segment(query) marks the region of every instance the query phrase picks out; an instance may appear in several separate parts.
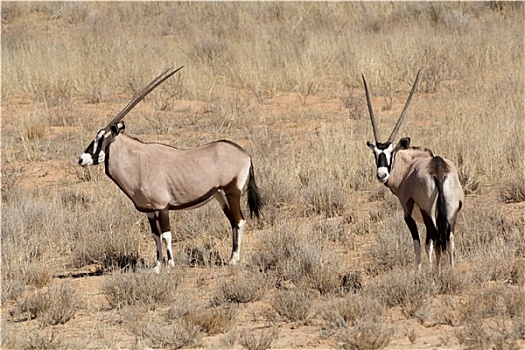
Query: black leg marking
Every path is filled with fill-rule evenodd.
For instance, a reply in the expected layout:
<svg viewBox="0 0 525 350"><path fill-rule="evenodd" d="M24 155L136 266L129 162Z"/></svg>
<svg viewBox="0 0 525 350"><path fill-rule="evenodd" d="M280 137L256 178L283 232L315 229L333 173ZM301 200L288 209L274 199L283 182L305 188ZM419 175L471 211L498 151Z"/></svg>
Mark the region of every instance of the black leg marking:
<svg viewBox="0 0 525 350"><path fill-rule="evenodd" d="M171 231L169 219L169 211L166 209L159 212L158 221L159 221L161 233L168 232L166 231Z"/></svg>
<svg viewBox="0 0 525 350"><path fill-rule="evenodd" d="M160 237L160 232L158 224L158 221L156 217L154 218L150 218L148 215L148 221L150 225L151 230L153 234Z"/></svg>
<svg viewBox="0 0 525 350"><path fill-rule="evenodd" d="M438 236L438 232L436 227L430 215L423 211L422 210L422 215L427 231L426 242L427 244L431 241L435 243L437 240Z"/></svg>
<svg viewBox="0 0 525 350"><path fill-rule="evenodd" d="M414 201L413 199L409 199L406 204L407 209L409 213L409 214L404 217L405 221L411 233L413 240L421 241L420 240L419 234L418 232L417 225L413 218L411 216L413 209L414 205Z"/></svg>

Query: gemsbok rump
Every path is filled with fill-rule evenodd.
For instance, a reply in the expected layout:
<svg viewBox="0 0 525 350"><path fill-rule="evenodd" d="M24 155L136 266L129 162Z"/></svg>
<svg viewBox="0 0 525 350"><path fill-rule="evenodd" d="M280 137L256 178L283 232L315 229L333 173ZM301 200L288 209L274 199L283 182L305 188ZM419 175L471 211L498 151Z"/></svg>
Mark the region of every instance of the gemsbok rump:
<svg viewBox="0 0 525 350"><path fill-rule="evenodd" d="M383 143L379 141L379 134L374 116L368 88L364 75L362 76L375 140L375 144L367 142L368 147L374 152L377 170L376 176L379 181L387 186L399 200L404 212L405 221L412 235L418 271L421 271L421 246L417 226L415 220L425 223L427 233L425 247L429 263L429 269L432 270L432 252L435 245L436 261L436 270L439 275L441 253L448 252L451 268L454 269L454 230L458 214L462 206L464 195L455 166L451 161L435 155L427 148L410 147L410 138L406 137L401 139L394 148L393 142L401 125L419 80L419 71L403 110L388 140Z"/></svg>
<svg viewBox="0 0 525 350"><path fill-rule="evenodd" d="M143 142L126 134L122 119L143 99L155 88L182 68L175 70L169 69L157 77L132 99L126 107L98 133L80 157L78 165L85 166L104 163L107 176L130 198L138 211L146 213L156 245L157 253L157 262L154 270L159 273L163 262L162 249L162 241L166 243L168 265L173 267L172 238L169 216L169 210L191 209L201 206L214 199L219 202L232 227L233 239L230 263L234 264L240 260L240 249L245 223L240 201L243 188L247 183L247 197L250 214L259 217L262 202L255 180L251 157L238 145L230 141L221 140L191 149L181 150L164 144Z"/></svg>

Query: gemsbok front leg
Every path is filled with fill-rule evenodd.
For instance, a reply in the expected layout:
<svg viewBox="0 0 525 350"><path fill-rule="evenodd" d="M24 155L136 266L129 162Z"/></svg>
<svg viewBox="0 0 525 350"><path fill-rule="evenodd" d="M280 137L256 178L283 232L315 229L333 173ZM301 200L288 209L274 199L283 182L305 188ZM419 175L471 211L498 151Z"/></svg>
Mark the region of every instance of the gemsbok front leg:
<svg viewBox="0 0 525 350"><path fill-rule="evenodd" d="M169 220L169 210L163 210L161 211L153 212L147 214L148 219L156 245L157 253L157 263L153 270L157 273L160 273L161 267L163 262L162 245L162 241L164 241L166 245L167 257L167 262L169 267L174 267L173 255L172 248L172 237L170 225Z"/></svg>
<svg viewBox="0 0 525 350"><path fill-rule="evenodd" d="M420 238L416 222L412 217L411 214L414 208L414 200L410 199L406 204L407 212L404 219L409 229L412 236L414 248L414 252L416 257L416 263L418 272L421 272L422 265L421 260L421 245Z"/></svg>

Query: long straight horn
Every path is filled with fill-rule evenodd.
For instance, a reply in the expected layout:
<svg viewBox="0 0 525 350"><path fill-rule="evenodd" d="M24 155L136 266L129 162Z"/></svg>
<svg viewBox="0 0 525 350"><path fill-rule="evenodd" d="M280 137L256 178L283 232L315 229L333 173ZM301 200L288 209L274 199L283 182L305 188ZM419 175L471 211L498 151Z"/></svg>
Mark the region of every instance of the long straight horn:
<svg viewBox="0 0 525 350"><path fill-rule="evenodd" d="M391 143L395 137L401 125L407 110L412 98L414 92L417 86L419 79L420 70L418 70L417 76L410 93L406 103L402 112L388 140Z"/></svg>
<svg viewBox="0 0 525 350"><path fill-rule="evenodd" d="M113 119L106 127L107 128L117 123L121 120L142 100L153 90L159 85L174 74L184 67L183 65L177 69L169 73L173 68L173 66L158 76L152 81L141 91L133 98L123 110L116 115Z"/></svg>
<svg viewBox="0 0 525 350"><path fill-rule="evenodd" d="M367 85L364 75L362 73L362 77L364 85L366 96L366 98L370 116L373 129L374 137L376 145L379 141L379 133L377 127L376 120L375 120L372 106L368 88Z"/></svg>

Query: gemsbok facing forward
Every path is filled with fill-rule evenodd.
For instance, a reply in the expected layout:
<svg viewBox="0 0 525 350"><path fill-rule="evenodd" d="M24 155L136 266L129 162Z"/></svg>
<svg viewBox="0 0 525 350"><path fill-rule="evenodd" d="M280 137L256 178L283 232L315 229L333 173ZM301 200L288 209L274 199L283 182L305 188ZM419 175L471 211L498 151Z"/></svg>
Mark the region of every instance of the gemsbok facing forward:
<svg viewBox="0 0 525 350"><path fill-rule="evenodd" d="M147 95L160 84L182 68L175 70L170 69L161 74L142 90L107 126L99 131L79 159L79 165L84 166L104 163L106 173L132 201L138 211L146 213L157 247L157 262L154 270L159 273L163 262L162 249L162 240L166 243L168 265L173 268L172 237L169 219L169 210L191 209L201 206L214 199L219 202L230 223L233 234L232 250L230 263L234 264L240 260L240 248L245 222L240 201L243 188L247 182L248 204L251 215L259 216L262 203L255 180L251 157L238 145L230 141L220 140L193 149L181 150L159 143L145 143L124 133L124 124L121 120Z"/></svg>
<svg viewBox="0 0 525 350"><path fill-rule="evenodd" d="M401 125L419 80L419 70L416 79L403 110L388 140L383 143L379 141L379 135L365 78L362 76L375 140L375 144L368 142L368 147L374 151L377 170L377 179L388 187L399 200L403 209L406 223L412 235L418 271L421 271L421 246L417 226L415 220L425 223L427 233L425 245L430 271L432 268L432 256L433 246L436 246L436 268L438 275L440 268L440 260L442 252L448 252L451 268L454 268L454 231L456 220L464 199L464 195L455 166L451 161L434 155L432 151L416 147L410 147L410 138L406 137L401 139L395 147L392 143Z"/></svg>

